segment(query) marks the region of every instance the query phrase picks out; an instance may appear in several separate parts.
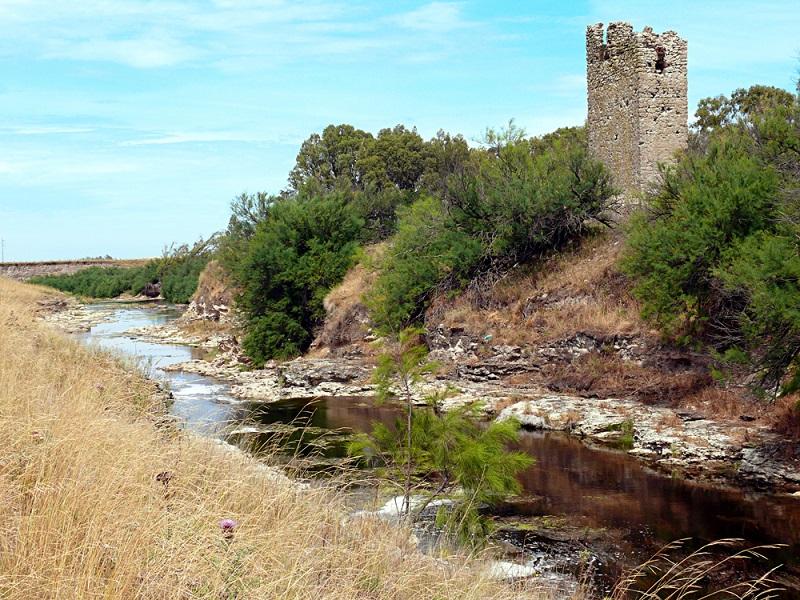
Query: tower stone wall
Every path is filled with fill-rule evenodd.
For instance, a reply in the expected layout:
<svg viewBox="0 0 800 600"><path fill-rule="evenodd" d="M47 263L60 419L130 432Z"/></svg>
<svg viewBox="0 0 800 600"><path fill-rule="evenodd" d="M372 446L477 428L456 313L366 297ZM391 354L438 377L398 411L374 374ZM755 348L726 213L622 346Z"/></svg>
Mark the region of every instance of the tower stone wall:
<svg viewBox="0 0 800 600"><path fill-rule="evenodd" d="M605 163L614 176L615 184L628 196L644 191L657 176L657 163L670 161L675 152L688 146L687 43L671 30L658 35L648 26L641 32L635 32L630 24L616 21L604 28L603 24L588 26L586 36L588 103L588 133L590 149L595 157Z"/></svg>

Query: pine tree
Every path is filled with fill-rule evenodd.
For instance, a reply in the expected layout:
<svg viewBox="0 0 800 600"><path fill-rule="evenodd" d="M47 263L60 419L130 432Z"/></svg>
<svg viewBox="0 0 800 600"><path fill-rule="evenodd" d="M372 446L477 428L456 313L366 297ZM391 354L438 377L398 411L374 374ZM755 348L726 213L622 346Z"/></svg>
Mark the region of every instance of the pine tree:
<svg viewBox="0 0 800 600"><path fill-rule="evenodd" d="M488 523L479 516L478 508L490 506L521 490L516 474L532 464L533 459L524 453L509 451L507 446L517 440L519 424L512 420L492 423L484 427L477 421L476 406L466 406L444 411L441 406L448 392L429 394L418 408L413 391L423 380L424 375L436 369L437 365L428 359L426 346L421 343L422 329L405 329L380 357L375 377L378 388L378 403L397 396L403 401L403 415L391 429L384 424L375 424L370 435L361 436L351 444L351 453L372 459L383 465L389 478L401 482L403 491L402 518L411 523L436 499L458 496L452 509L441 508L437 518L438 525L467 539L472 543L480 543L488 532ZM412 497L421 496L421 501L413 502Z"/></svg>

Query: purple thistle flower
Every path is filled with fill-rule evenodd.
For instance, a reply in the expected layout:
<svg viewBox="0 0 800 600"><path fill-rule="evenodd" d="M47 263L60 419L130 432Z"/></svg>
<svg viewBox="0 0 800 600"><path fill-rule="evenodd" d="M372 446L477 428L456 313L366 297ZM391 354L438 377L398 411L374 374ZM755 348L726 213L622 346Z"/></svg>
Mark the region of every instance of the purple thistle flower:
<svg viewBox="0 0 800 600"><path fill-rule="evenodd" d="M222 531L223 535L226 539L232 539L234 531L238 524L235 520L228 518L219 521L219 526Z"/></svg>

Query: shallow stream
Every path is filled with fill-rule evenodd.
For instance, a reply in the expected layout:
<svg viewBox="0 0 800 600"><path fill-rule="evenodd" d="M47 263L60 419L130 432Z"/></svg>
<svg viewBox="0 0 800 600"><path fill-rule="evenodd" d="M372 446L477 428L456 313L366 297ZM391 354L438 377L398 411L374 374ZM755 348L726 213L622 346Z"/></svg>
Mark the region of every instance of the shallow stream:
<svg viewBox="0 0 800 600"><path fill-rule="evenodd" d="M693 538L693 544L724 538L744 538L749 544L780 543L789 546L773 556L796 574L800 565L800 498L759 494L684 481L654 473L622 451L588 447L580 441L562 434L523 432L519 447L536 458L536 464L521 476L525 498L500 508L498 517L503 525L500 536L534 556L561 545L563 562L577 562L585 552L593 552L601 565L639 562L663 544L682 538ZM242 402L230 396L228 384L198 375L163 371L163 367L203 356L203 351L184 346L150 343L124 335L131 328L165 323L180 316L180 308L163 305L117 305L112 318L80 336L88 342L136 357L152 376L166 380L175 399L170 410L191 430L220 437L246 448L270 445L278 438L288 454L298 457L315 457L308 462L323 467L343 459L348 433L370 430L372 422L392 422L398 412L391 406L375 407L369 399L342 397L282 401L277 403ZM98 305L97 310L106 310L108 305ZM569 570L568 563L558 567Z"/></svg>

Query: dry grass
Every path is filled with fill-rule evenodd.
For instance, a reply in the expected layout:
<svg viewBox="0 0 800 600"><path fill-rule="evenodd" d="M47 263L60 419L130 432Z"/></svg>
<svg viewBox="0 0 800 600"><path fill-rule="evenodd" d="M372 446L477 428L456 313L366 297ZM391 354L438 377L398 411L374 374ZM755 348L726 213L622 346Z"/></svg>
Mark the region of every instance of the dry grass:
<svg viewBox="0 0 800 600"><path fill-rule="evenodd" d="M342 500L327 490L303 490L286 478L269 476L257 461L154 423L153 385L108 355L85 348L35 322L33 308L44 291L0 278L0 511L0 597L5 599L80 598L128 599L221 598L520 598L520 592L485 579L479 564L465 559L443 563L417 553L410 543L407 532L370 519L346 520ZM225 517L239 521L232 537L226 539L217 523ZM533 590L526 597L540 597L544 592Z"/></svg>
<svg viewBox="0 0 800 600"><path fill-rule="evenodd" d="M749 414L755 417L764 412L768 406L765 402L747 398L740 390L730 390L711 385L679 399L678 406L706 414L712 414L717 418L738 419L741 414Z"/></svg>
<svg viewBox="0 0 800 600"><path fill-rule="evenodd" d="M770 424L774 430L785 435L793 441L800 441L800 394L794 393L775 400L772 413L769 417Z"/></svg>
<svg viewBox="0 0 800 600"><path fill-rule="evenodd" d="M540 372L525 374L529 383L544 385L554 391L575 394L589 394L601 397L629 397L648 404L686 405L680 399L691 397L713 384L712 377L700 370L684 370L674 371L657 365L644 365L624 359L614 352L592 351L568 361L554 361L544 365ZM522 382L517 377L516 382Z"/></svg>
<svg viewBox="0 0 800 600"><path fill-rule="evenodd" d="M518 345L535 344L560 339L580 331L628 334L644 332L646 328L639 317L639 306L629 294L623 277L616 268L624 244L616 234L608 233L587 240L576 249L559 253L542 263L513 272L487 289L471 290L452 300L440 299L430 313L449 327L462 327L475 334L492 333L495 342Z"/></svg>
<svg viewBox="0 0 800 600"><path fill-rule="evenodd" d="M674 542L664 547L649 560L627 574L614 588L609 600L645 599L652 600L667 598L673 600L695 598L699 600L709 600L713 598L733 600L764 600L777 597L781 590L773 578L777 569L760 569L763 573L748 577L743 574L753 567L759 570L759 564L767 561L766 554L781 547L773 545L739 549L742 539L726 539L712 542L677 560L673 557L683 547L685 540ZM730 582L731 572L736 575Z"/></svg>
<svg viewBox="0 0 800 600"><path fill-rule="evenodd" d="M376 270L370 266L385 250L387 244L383 243L367 247L364 259L348 271L341 283L332 289L324 299L324 307L326 311L326 318L312 345L310 355L315 356L323 356L344 346L357 347L365 354L371 353L371 348L364 340L369 328L369 320L367 310L362 301L364 295L374 282L377 276Z"/></svg>
<svg viewBox="0 0 800 600"><path fill-rule="evenodd" d="M198 277L198 285L193 298L204 298L217 304L224 304L230 306L236 293L233 283L223 267L217 260L210 260Z"/></svg>

